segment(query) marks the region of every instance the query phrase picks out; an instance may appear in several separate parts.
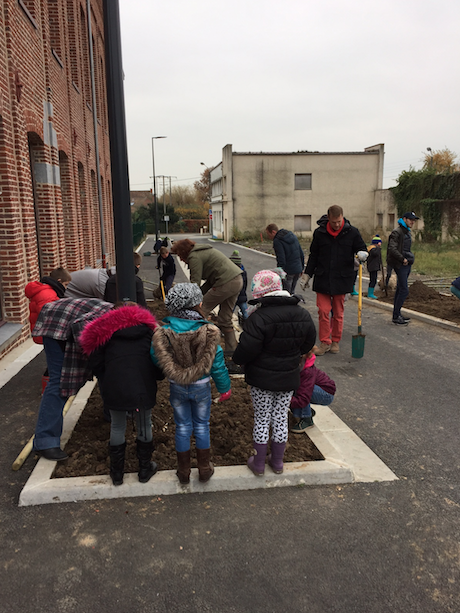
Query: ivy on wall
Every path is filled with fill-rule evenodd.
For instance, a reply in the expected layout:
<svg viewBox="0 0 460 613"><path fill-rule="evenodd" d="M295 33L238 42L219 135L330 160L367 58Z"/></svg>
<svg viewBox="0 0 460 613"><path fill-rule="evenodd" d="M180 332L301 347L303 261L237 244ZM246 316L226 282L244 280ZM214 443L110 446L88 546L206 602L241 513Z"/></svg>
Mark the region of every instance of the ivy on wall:
<svg viewBox="0 0 460 613"><path fill-rule="evenodd" d="M434 168L423 169L418 171L411 168L407 171L403 171L398 178L398 185L390 189L393 194L399 216L408 211L413 211L424 219L423 239L428 240L437 240L441 235L442 210L441 203L446 200L460 199L460 172L437 173Z"/></svg>

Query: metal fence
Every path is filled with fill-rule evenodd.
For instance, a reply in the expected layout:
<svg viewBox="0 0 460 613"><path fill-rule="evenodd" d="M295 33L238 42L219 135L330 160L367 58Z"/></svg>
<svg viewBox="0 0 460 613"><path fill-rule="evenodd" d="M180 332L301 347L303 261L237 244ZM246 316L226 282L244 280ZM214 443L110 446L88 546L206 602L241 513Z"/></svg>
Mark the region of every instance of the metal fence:
<svg viewBox="0 0 460 613"><path fill-rule="evenodd" d="M146 222L132 222L132 228L133 242L134 248L138 247L146 235Z"/></svg>

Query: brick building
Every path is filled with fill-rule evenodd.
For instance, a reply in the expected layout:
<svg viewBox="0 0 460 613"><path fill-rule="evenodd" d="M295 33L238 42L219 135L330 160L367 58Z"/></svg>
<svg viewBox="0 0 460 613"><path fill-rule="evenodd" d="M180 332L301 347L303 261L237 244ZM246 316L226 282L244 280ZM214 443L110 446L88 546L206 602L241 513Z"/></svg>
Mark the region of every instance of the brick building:
<svg viewBox="0 0 460 613"><path fill-rule="evenodd" d="M83 0L4 0L0 18L0 352L0 357L29 336L28 305L23 289L27 283L49 273L55 267L64 265L70 272L87 266L100 267L103 261L100 215L102 209L106 261L115 264L107 108L106 95L103 14L103 0L91 0L90 25L87 18L87 2ZM93 59L96 108L92 108L91 47L93 51ZM99 150L100 183L97 178L96 143ZM95 122L97 126L97 140L95 136Z"/></svg>

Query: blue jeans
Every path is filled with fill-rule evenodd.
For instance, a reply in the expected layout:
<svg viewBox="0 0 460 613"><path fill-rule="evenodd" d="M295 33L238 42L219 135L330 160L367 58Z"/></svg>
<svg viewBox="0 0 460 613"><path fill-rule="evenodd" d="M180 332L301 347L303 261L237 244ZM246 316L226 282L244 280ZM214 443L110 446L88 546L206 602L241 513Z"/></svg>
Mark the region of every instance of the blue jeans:
<svg viewBox="0 0 460 613"><path fill-rule="evenodd" d="M176 452L182 452L190 450L190 439L192 434L194 434L197 449L210 449L210 439L209 424L211 408L211 385L209 380L204 382L199 381L188 385L181 385L171 382L170 387L170 401L174 411L174 418L176 426L175 435Z"/></svg>
<svg viewBox="0 0 460 613"><path fill-rule="evenodd" d="M410 274L411 270L411 265L401 265L399 269L394 269L397 277L397 285L394 300L393 319L397 319L401 314L401 309L409 293L408 284L408 278Z"/></svg>
<svg viewBox="0 0 460 613"><path fill-rule="evenodd" d="M60 396L60 383L61 373L64 357L64 352L59 342L51 338L43 337L43 343L46 356L49 375L49 380L44 391L40 404L33 445L35 450L41 450L60 447L60 438L62 433L63 419L62 412L67 399Z"/></svg>
<svg viewBox="0 0 460 613"><path fill-rule="evenodd" d="M126 411L114 410L110 410L111 421L110 440L110 445L122 445L125 441L125 434L128 416ZM136 427L137 439L143 442L148 442L153 441L151 415L151 410L139 410L133 412L136 423Z"/></svg>
<svg viewBox="0 0 460 613"><path fill-rule="evenodd" d="M317 385L315 385L311 398L311 402L318 405L327 406L331 404L334 398L334 395L327 392ZM297 408L291 409L293 415L298 418L306 418L311 417L311 407L310 403L305 407L301 408Z"/></svg>

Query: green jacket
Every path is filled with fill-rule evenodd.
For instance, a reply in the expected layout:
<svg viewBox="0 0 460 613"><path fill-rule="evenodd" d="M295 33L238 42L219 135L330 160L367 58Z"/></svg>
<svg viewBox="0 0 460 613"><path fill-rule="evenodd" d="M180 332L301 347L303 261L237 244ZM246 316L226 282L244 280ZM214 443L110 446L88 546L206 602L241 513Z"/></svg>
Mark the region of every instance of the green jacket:
<svg viewBox="0 0 460 613"><path fill-rule="evenodd" d="M211 246L206 244L196 244L193 248L188 257L187 261L190 271L190 281L200 286L201 280L205 280L205 284L201 287L203 295L213 287L218 287L223 285L234 279L237 275L242 274L242 270L227 257L219 251Z"/></svg>

